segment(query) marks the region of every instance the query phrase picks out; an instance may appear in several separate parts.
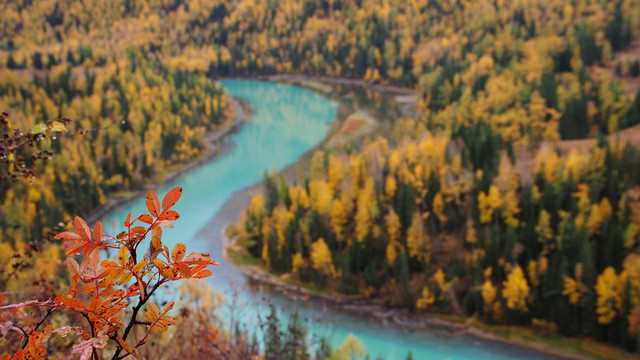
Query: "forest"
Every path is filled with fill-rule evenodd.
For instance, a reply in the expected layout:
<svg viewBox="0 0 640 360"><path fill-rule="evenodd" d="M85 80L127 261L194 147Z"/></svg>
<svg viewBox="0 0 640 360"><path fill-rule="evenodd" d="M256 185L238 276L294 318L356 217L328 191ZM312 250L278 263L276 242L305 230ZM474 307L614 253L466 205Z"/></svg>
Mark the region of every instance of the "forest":
<svg viewBox="0 0 640 360"><path fill-rule="evenodd" d="M549 328L564 336L593 339L635 353L640 342L640 155L637 138L640 121L640 2L636 0L511 1L423 0L188 0L42 1L20 0L4 3L0 23L0 108L3 112L0 131L0 269L0 304L56 298L73 281L64 257L72 255L54 236L73 227L79 235L85 227L75 225L74 216L90 217L100 207L148 188L211 150L211 133L232 127L238 109L217 80L298 74L314 79L352 79L416 93L415 118L396 118L392 133L342 146L320 146L302 177L292 180L273 172L265 175L264 187L227 231L265 270L287 281L337 296L361 298L380 305L420 313L476 318L486 324ZM273 321L271 341L261 348L267 358L304 358L299 333L289 345L278 344L277 326ZM244 340L239 330L220 347L235 348L235 358L254 356L261 346ZM209 309L194 310L211 340L218 339ZM349 358L357 344L353 343L317 358ZM171 278L164 267L183 261L166 250L168 265L157 266L155 276ZM125 256L121 264L142 280L137 258ZM191 296L212 296L208 289L189 284ZM13 139L27 139L28 146L13 150ZM17 349L0 342L0 357ZM110 235L120 249L126 243L114 233ZM72 347L68 342L55 348L62 354ZM126 276L117 286L126 289ZM99 357L95 346L88 354ZM118 353L127 348L117 342Z"/></svg>

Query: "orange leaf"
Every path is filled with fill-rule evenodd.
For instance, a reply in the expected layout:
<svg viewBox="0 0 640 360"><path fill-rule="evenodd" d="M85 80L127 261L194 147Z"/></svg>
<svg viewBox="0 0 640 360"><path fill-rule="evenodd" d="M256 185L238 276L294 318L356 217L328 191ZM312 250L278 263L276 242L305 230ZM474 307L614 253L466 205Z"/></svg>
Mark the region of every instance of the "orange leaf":
<svg viewBox="0 0 640 360"><path fill-rule="evenodd" d="M122 285L129 282L132 278L133 277L133 273L128 271L125 271L118 281L118 284Z"/></svg>
<svg viewBox="0 0 640 360"><path fill-rule="evenodd" d="M101 292L100 293L99 295L102 297L109 297L115 294L116 292L116 291L113 287L109 287Z"/></svg>
<svg viewBox="0 0 640 360"><path fill-rule="evenodd" d="M116 337L117 342L118 342L123 349L128 353L138 359L142 359L134 350L134 349L129 346L126 342L119 337Z"/></svg>
<svg viewBox="0 0 640 360"><path fill-rule="evenodd" d="M174 308L175 302L173 301L169 301L163 308L163 309L162 313L165 314L169 311Z"/></svg>
<svg viewBox="0 0 640 360"><path fill-rule="evenodd" d="M69 257L66 259L66 263L69 270L70 271L72 276L79 275L80 269L79 265L75 259L71 257Z"/></svg>
<svg viewBox="0 0 640 360"><path fill-rule="evenodd" d="M127 264L129 257L129 251L127 247L124 246L120 248L118 252L118 261L121 266L125 266Z"/></svg>
<svg viewBox="0 0 640 360"><path fill-rule="evenodd" d="M85 259L80 266L81 271L83 271L88 268L92 272L92 276L98 273L98 266L100 262L100 259L99 250L95 250L91 251Z"/></svg>
<svg viewBox="0 0 640 360"><path fill-rule="evenodd" d="M151 242L153 251L151 252L154 252L159 249L161 249L162 245L161 239L162 237L162 231L161 227L155 227L152 231L152 240Z"/></svg>
<svg viewBox="0 0 640 360"><path fill-rule="evenodd" d="M150 190L149 190L146 195L146 204L147 208L151 214L155 217L159 216L160 209L160 205L159 200L157 195L154 191Z"/></svg>
<svg viewBox="0 0 640 360"><path fill-rule="evenodd" d="M153 322L159 318L160 316L160 312L159 307L155 304L151 302L147 304L147 310L145 311L144 316L145 320L150 321L148 322Z"/></svg>
<svg viewBox="0 0 640 360"><path fill-rule="evenodd" d="M192 274L191 271L187 265L183 263L177 263L176 265L180 274L185 278L190 278Z"/></svg>
<svg viewBox="0 0 640 360"><path fill-rule="evenodd" d="M87 293L85 294L90 294L96 291L97 287L97 285L93 282L87 282L82 288L82 292Z"/></svg>
<svg viewBox="0 0 640 360"><path fill-rule="evenodd" d="M174 248L171 254L171 255L173 262L178 262L182 260L183 259L186 252L186 246L182 243L178 243Z"/></svg>
<svg viewBox="0 0 640 360"><path fill-rule="evenodd" d="M63 295L59 295L55 300L56 303L59 304L67 306L67 307L80 312L85 311L86 311L86 306L82 301L75 299L67 298Z"/></svg>
<svg viewBox="0 0 640 360"><path fill-rule="evenodd" d="M142 215L141 215L137 218L142 222L148 224L152 224L153 222L153 218L148 214L144 214Z"/></svg>
<svg viewBox="0 0 640 360"><path fill-rule="evenodd" d="M180 216L178 212L173 210L166 210L160 218L162 220L167 220L171 221L173 220L177 220L179 217Z"/></svg>
<svg viewBox="0 0 640 360"><path fill-rule="evenodd" d="M124 222L124 226L127 227L129 227L131 223L130 222L131 216L131 212L129 212Z"/></svg>
<svg viewBox="0 0 640 360"><path fill-rule="evenodd" d="M137 226L131 229L131 234L132 238L136 236L138 234L143 234L146 232L146 228L142 226Z"/></svg>
<svg viewBox="0 0 640 360"><path fill-rule="evenodd" d="M143 269L147 266L148 262L148 260L144 259L136 264L132 269L133 272L136 273L140 272Z"/></svg>
<svg viewBox="0 0 640 360"><path fill-rule="evenodd" d="M95 242L100 243L102 238L103 228L102 224L99 220L94 227L93 232L93 238Z"/></svg>
<svg viewBox="0 0 640 360"><path fill-rule="evenodd" d="M153 260L154 265L159 269L163 269L166 265L162 260L156 258L156 259Z"/></svg>
<svg viewBox="0 0 640 360"><path fill-rule="evenodd" d="M77 216L74 219L73 224L77 234L79 234L84 240L89 241L91 240L91 231L89 227L85 221L81 218Z"/></svg>
<svg viewBox="0 0 640 360"><path fill-rule="evenodd" d="M182 194L182 187L178 186L179 187L175 187L168 192L163 199L162 203L162 207L165 211L166 210L172 207L178 201Z"/></svg>
<svg viewBox="0 0 640 360"><path fill-rule="evenodd" d="M118 263L114 260L110 259L106 259L102 261L101 262L100 264L102 268L107 269L112 269L118 267Z"/></svg>
<svg viewBox="0 0 640 360"><path fill-rule="evenodd" d="M81 236L75 233L66 231L67 232L62 232L58 234L54 237L54 239L59 240L80 240L81 238Z"/></svg>
<svg viewBox="0 0 640 360"><path fill-rule="evenodd" d="M25 360L26 358L25 354L23 349L19 349L14 355L13 360Z"/></svg>
<svg viewBox="0 0 640 360"><path fill-rule="evenodd" d="M195 278L199 278L197 279L204 278L208 277L212 275L212 272L209 270L205 269L200 271L191 277Z"/></svg>

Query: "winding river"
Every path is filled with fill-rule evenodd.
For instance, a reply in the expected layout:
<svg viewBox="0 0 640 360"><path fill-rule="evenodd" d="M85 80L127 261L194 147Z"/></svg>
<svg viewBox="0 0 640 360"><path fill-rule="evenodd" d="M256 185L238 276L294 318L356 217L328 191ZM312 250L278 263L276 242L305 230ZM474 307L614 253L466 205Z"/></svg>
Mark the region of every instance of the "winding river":
<svg viewBox="0 0 640 360"><path fill-rule="evenodd" d="M451 338L432 333L411 332L393 327L386 327L379 322L368 317L331 309L311 300L295 304L280 293L251 288L241 272L223 259L221 230L227 221L236 217L242 204L228 205L233 194L259 182L265 170L282 169L296 162L306 153L322 142L336 118L340 104L303 88L277 83L252 80L223 80L222 84L230 95L249 102L255 111L250 121L227 141L224 153L201 166L187 172L157 190L161 197L172 186L182 185L184 189L183 195L176 208L182 216L173 229L167 229L163 241L170 247L180 241L186 244L189 251L208 252L221 263L208 280L214 289L226 295L231 308L222 309L226 318L232 317L245 324L250 332L259 326L257 318L267 315L267 304L272 303L281 309L285 319L291 306L299 306L309 323L310 337L326 337L333 347L339 346L348 334L354 334L361 340L371 358L404 359L411 350L414 359L538 359L546 357L540 353L464 335ZM143 195L115 209L102 219L108 233L118 233L126 213L140 214L146 211ZM235 195L236 202L243 203L250 195Z"/></svg>

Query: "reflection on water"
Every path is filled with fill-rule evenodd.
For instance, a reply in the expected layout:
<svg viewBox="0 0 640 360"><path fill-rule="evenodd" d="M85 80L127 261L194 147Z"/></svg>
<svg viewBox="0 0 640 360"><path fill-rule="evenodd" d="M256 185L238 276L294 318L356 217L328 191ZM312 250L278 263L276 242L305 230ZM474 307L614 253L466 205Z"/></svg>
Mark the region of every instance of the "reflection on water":
<svg viewBox="0 0 640 360"><path fill-rule="evenodd" d="M174 229L165 230L164 242L171 248L178 241L186 243L189 251L209 252L221 264L207 281L217 290L226 296L232 306L221 311L225 318L239 320L247 325L247 329L258 329L257 318L267 316L267 303L271 302L284 309L284 315L294 304L279 293L249 288L243 274L222 259L221 224L212 220L233 193L260 181L265 170L282 169L294 162L324 139L339 110L338 102L298 87L281 84L251 80L226 80L221 82L230 95L248 101L255 110L252 120L231 137L229 149L221 156L185 174L158 190L161 197L171 187L179 185L184 187L183 197L174 208L182 214ZM310 331L316 336L326 336L334 347L339 345L349 333L353 333L363 342L372 358L381 355L387 359L404 359L411 350L415 359L483 359L536 358L537 354L510 347L463 337L447 338L425 333L413 333L393 328L383 327L379 322L328 308L321 303L308 301L300 304L303 315L311 321ZM335 96L348 104L348 109L366 109L380 118L394 119L400 113L396 106L384 106L387 95L369 93L350 87L343 87ZM115 210L103 219L107 233L117 233L127 213L140 214L146 211L143 196ZM234 219L238 214L236 209L229 216ZM118 224L117 228L108 228L112 224Z"/></svg>

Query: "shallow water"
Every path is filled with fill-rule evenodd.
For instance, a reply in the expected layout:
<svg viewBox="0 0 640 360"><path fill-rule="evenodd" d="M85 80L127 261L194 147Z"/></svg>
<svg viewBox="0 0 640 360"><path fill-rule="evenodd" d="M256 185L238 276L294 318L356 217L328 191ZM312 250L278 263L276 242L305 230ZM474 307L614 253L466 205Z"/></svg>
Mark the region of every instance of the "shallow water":
<svg viewBox="0 0 640 360"><path fill-rule="evenodd" d="M539 353L465 336L449 338L434 333L412 332L385 326L363 314L359 315L330 309L318 302L311 301L294 303L280 293L251 288L242 273L222 258L221 225L212 220L232 194L260 181L265 170L282 169L294 163L325 138L339 111L339 103L302 88L283 84L251 80L223 80L222 84L230 95L248 101L255 111L251 120L230 138L224 154L184 174L157 190L161 198L170 187L179 185L184 187L183 197L174 208L182 214L174 229L165 230L163 242L171 248L176 242L185 242L189 251L209 252L221 264L207 281L218 291L225 294L233 308L220 309L224 318L233 318L245 324L248 331L259 328L258 316L264 318L268 310L267 303L272 303L281 308L285 319L292 306L299 306L303 315L308 319L312 339L327 337L333 347L338 346L351 332L360 339L373 360L379 355L386 359L404 359L410 350L415 359L529 359L546 358ZM130 210L134 215L146 212L143 196L114 210L102 219L107 233L115 234L122 230L122 222Z"/></svg>

